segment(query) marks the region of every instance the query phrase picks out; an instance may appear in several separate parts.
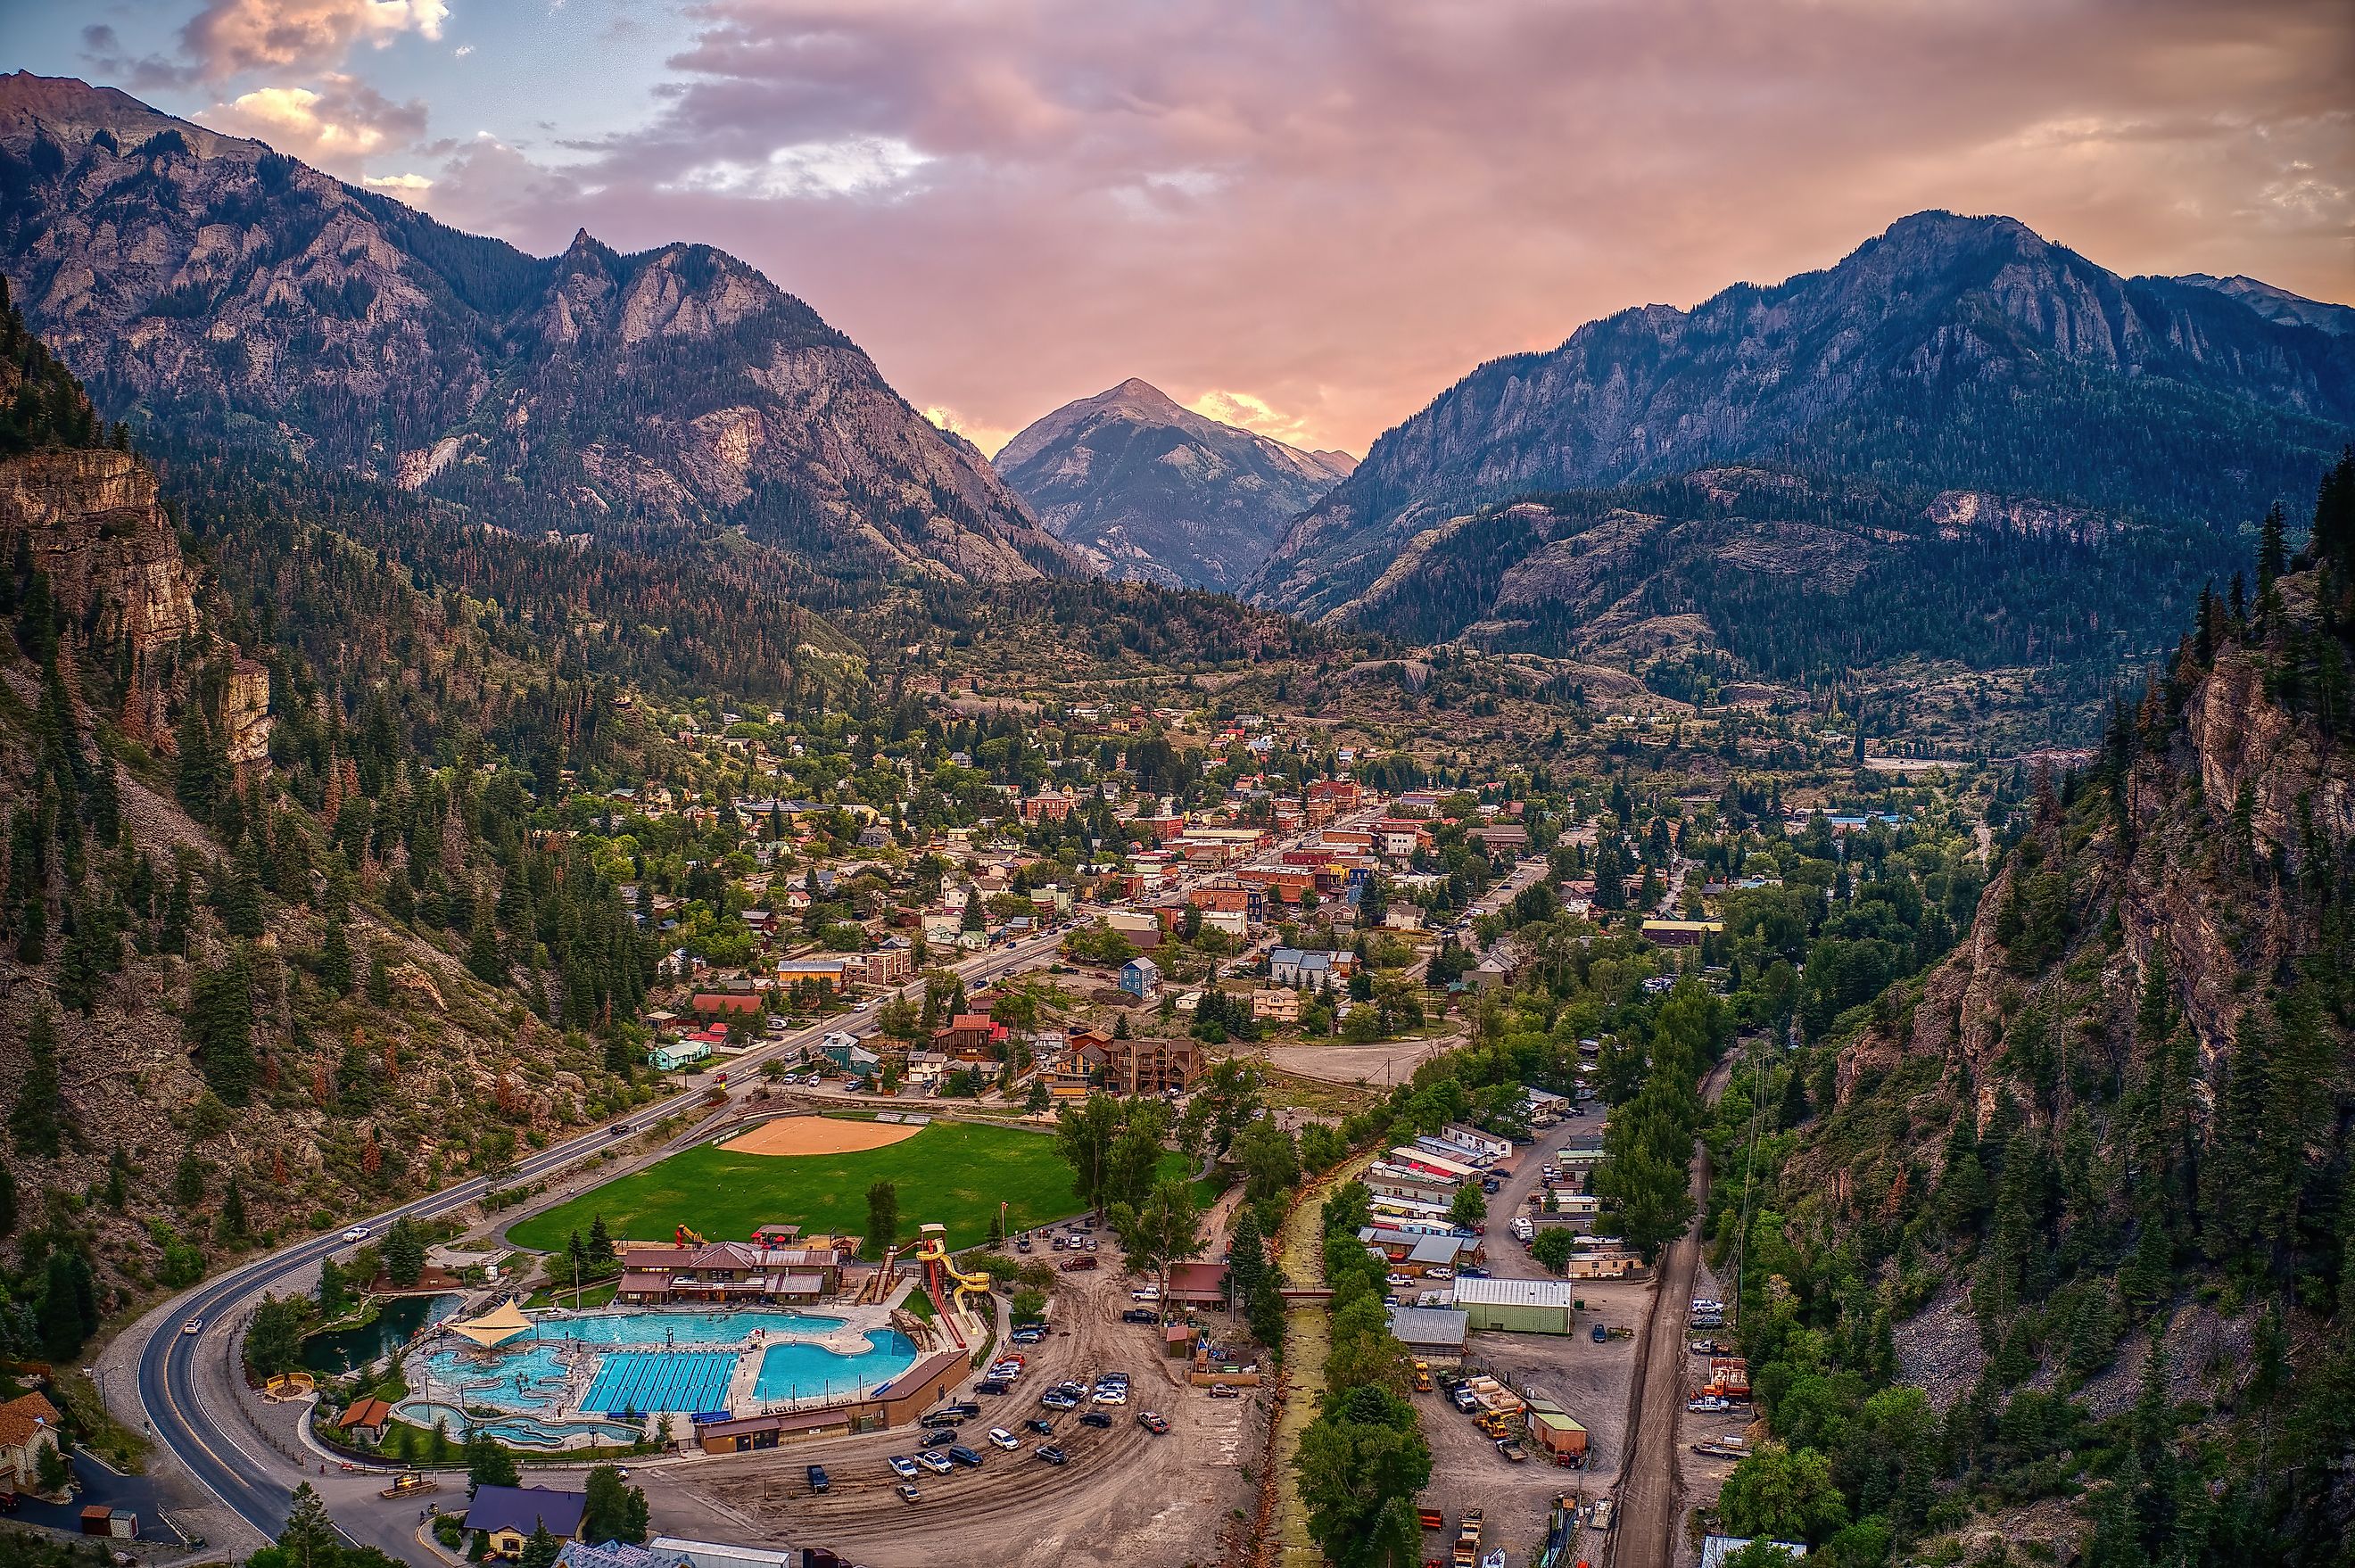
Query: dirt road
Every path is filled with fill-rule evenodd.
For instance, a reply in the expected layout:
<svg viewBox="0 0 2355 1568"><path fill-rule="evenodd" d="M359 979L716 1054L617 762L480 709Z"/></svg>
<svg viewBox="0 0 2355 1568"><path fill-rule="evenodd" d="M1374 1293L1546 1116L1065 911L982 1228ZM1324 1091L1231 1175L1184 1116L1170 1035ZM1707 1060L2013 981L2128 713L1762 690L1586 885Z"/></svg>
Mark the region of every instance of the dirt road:
<svg viewBox="0 0 2355 1568"><path fill-rule="evenodd" d="M1695 1216L1688 1230L1663 1253L1630 1403L1627 1461L1619 1485L1617 1523L1605 1568L1671 1568L1683 1503L1677 1444L1685 1399L1686 1328L1700 1251L1700 1231L1709 1192L1710 1172L1706 1149L1696 1140L1689 1184L1695 1201ZM1731 1053L1711 1071L1703 1087L1707 1101L1714 1105L1730 1080L1734 1058Z"/></svg>

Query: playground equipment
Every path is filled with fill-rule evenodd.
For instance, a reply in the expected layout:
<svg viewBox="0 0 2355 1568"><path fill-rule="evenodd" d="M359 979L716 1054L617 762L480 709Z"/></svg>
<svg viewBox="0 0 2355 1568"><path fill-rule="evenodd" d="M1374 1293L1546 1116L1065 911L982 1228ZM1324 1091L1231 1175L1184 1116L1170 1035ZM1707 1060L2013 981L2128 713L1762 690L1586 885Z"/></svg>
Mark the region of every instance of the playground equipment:
<svg viewBox="0 0 2355 1568"><path fill-rule="evenodd" d="M702 1246L706 1243L703 1236L683 1223L675 1227L674 1246L682 1249L691 1246Z"/></svg>

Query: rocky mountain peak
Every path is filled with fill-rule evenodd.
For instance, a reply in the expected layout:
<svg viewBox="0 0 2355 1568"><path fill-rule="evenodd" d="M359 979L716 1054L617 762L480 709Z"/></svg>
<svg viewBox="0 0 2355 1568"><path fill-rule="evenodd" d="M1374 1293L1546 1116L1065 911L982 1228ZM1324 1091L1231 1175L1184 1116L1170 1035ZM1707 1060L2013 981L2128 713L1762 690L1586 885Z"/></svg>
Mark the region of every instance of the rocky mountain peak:
<svg viewBox="0 0 2355 1568"><path fill-rule="evenodd" d="M1487 362L1377 443L1363 464L1296 523L1245 589L1258 603L1340 618L1422 539L1474 510L1527 494L1620 485L1746 460L1867 474L1926 493L1960 488L2207 525L2259 516L2274 499L2305 491L2355 424L2355 347L2231 292L2118 276L2009 218L1924 212L1903 218L1830 267L1769 285L1736 284L1688 311L1649 305L1589 323L1553 350ZM2147 432L2162 424L2201 446L2201 461L2149 463Z"/></svg>
<svg viewBox="0 0 2355 1568"><path fill-rule="evenodd" d="M313 463L334 464L496 514L503 527L564 530L743 528L846 575L904 570L992 581L1080 569L984 462L948 443L889 386L868 357L805 304L732 256L684 242L623 257L581 229L560 256L538 260L267 152L164 115L122 93L19 73L0 85L0 267L16 282L28 318L107 409L136 409L173 432L207 440L288 442ZM168 136L169 189L131 152Z"/></svg>
<svg viewBox="0 0 2355 1568"><path fill-rule="evenodd" d="M1097 568L1114 574L1172 585L1231 588L1260 560L1289 519L1348 471L1327 454L1312 454L1187 409L1143 379L1131 378L1101 393L1063 405L1018 432L999 453L995 464L1057 537L1079 548Z"/></svg>

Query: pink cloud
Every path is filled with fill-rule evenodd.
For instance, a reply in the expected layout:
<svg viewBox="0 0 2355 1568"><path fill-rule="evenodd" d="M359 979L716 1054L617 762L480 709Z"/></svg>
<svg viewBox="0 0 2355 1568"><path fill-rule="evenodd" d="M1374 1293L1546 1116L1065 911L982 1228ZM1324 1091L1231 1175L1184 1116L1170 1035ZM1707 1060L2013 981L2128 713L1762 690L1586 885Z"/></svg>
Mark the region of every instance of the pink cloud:
<svg viewBox="0 0 2355 1568"><path fill-rule="evenodd" d="M314 69L338 66L362 42L380 47L411 31L425 39L438 39L450 9L445 0L212 0L182 28L181 44L201 79L215 82L251 70Z"/></svg>
<svg viewBox="0 0 2355 1568"><path fill-rule="evenodd" d="M2355 199L2355 137L2343 84L2355 77L2355 32L2338 0L2007 0L1890 5L1878 0L1475 0L1444 6L1393 0L709 0L652 124L573 149L560 170L478 145L429 193L435 211L549 251L581 223L623 248L698 238L743 254L861 341L904 392L984 431L1013 430L1060 402L1137 374L1170 389L1245 389L1261 426L1354 452L1482 358L1556 343L1582 321L1633 304L1692 302L1728 283L1828 264L1901 214L1928 207L2007 213L2120 271L2246 272L2320 297L2345 297Z"/></svg>

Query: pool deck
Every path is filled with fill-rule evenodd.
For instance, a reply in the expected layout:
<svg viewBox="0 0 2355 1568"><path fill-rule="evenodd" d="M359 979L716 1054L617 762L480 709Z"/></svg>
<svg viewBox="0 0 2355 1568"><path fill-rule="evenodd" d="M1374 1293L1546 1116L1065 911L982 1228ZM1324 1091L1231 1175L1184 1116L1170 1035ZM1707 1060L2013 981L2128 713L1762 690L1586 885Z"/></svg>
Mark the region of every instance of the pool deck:
<svg viewBox="0 0 2355 1568"><path fill-rule="evenodd" d="M429 1341L432 1353L459 1350L459 1366L479 1365L475 1378L436 1376L435 1398L463 1402L467 1382L487 1379L502 1356L537 1344L551 1349L567 1371L559 1389L540 1384L551 1396L549 1403L528 1405L509 1396L484 1400L507 1412L509 1418L554 1425L603 1420L604 1411L582 1409L603 1357L614 1354L727 1349L737 1354L726 1393L726 1407L738 1414L770 1413L837 1403L847 1396L839 1390L782 1399L759 1397L758 1387L767 1349L783 1344L809 1345L847 1359L870 1354L890 1328L890 1305L828 1305L807 1315L837 1322L837 1327L806 1335L768 1328L751 1329L741 1339L715 1341L698 1334L690 1340L619 1344L555 1336L539 1339L520 1338L481 1352L452 1335L441 1335ZM713 1309L672 1314L657 1308L573 1313L559 1310L533 1313L535 1320L554 1324L596 1317L634 1317L659 1325L663 1318L710 1316ZM698 1410L645 1412L649 1424L667 1413L678 1429Z"/></svg>

